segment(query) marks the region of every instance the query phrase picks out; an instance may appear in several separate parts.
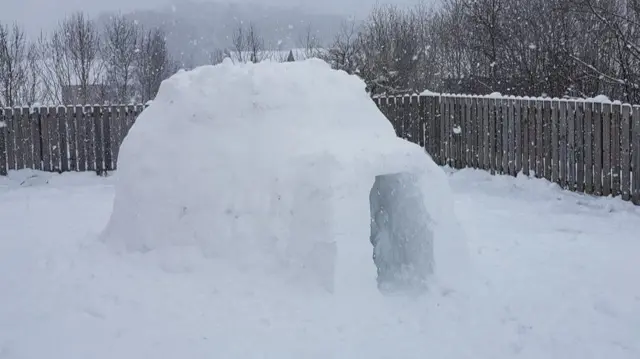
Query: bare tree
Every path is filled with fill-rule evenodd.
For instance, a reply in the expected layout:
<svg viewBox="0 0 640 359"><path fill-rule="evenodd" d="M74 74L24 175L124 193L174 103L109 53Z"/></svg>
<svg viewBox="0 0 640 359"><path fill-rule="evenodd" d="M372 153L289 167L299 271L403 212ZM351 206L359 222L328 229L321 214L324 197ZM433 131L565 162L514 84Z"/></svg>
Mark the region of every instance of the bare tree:
<svg viewBox="0 0 640 359"><path fill-rule="evenodd" d="M71 65L71 74L74 76L72 85L77 86L77 92L75 91L76 87L69 88L72 94L67 97L67 102L73 101L82 104L86 104L99 101L98 97L102 94L98 89L103 76L102 69L103 63L99 60L100 42L99 34L92 20L88 19L84 13L79 12L72 15L63 22L53 35L56 40L55 46L63 46L62 50L67 62Z"/></svg>
<svg viewBox="0 0 640 359"><path fill-rule="evenodd" d="M104 45L102 49L102 57L105 63L106 69L107 83L110 89L114 92L112 100L121 103L127 103L133 98L133 74L136 56L139 51L138 46L138 42L140 38L138 29L136 25L133 21L127 19L122 15L117 15L111 18L110 22L106 25Z"/></svg>
<svg viewBox="0 0 640 359"><path fill-rule="evenodd" d="M155 97L163 80L169 77L176 70L167 48L165 34L161 29L156 28L142 33L139 43L135 66L135 76L140 95L140 100L144 102L151 100Z"/></svg>
<svg viewBox="0 0 640 359"><path fill-rule="evenodd" d="M234 31L232 40L233 46L235 53L235 58L233 59L241 63L245 61L245 54L248 48L246 40L245 30L241 23Z"/></svg>
<svg viewBox="0 0 640 359"><path fill-rule="evenodd" d="M318 57L320 53L320 49L321 45L320 42L314 33L312 28L310 24L306 28L305 33L298 40L298 46L304 50L304 54L305 58L309 58Z"/></svg>
<svg viewBox="0 0 640 359"><path fill-rule="evenodd" d="M340 29L333 42L325 52L320 57L334 68L345 71L350 74L358 73L358 65L360 53L360 45L358 37L358 30L357 30L355 21L346 21L341 24Z"/></svg>
<svg viewBox="0 0 640 359"><path fill-rule="evenodd" d="M266 57L264 40L259 34L253 23L250 23L246 35L246 41L247 49L249 53L249 61L256 63L263 61Z"/></svg>
<svg viewBox="0 0 640 359"><path fill-rule="evenodd" d="M211 65L215 65L219 64L223 62L225 58L230 58L232 57L231 53L228 50L216 49L215 50L209 53L209 61Z"/></svg>
<svg viewBox="0 0 640 359"><path fill-rule="evenodd" d="M26 76L26 67L27 45L23 30L16 24L12 27L4 26L0 25L0 101L0 105L12 107L19 104L21 90L24 85Z"/></svg>
<svg viewBox="0 0 640 359"><path fill-rule="evenodd" d="M23 104L31 106L45 101L45 95L43 91L43 87L42 76L39 65L42 60L41 54L38 50L38 45L32 43L27 50L25 68L24 84L22 88L20 97Z"/></svg>
<svg viewBox="0 0 640 359"><path fill-rule="evenodd" d="M248 62L258 63L268 58L271 54L265 50L265 43L254 24L250 23L246 29L243 24L239 24L234 32L232 40L233 45L233 49L235 52L233 60L241 63Z"/></svg>

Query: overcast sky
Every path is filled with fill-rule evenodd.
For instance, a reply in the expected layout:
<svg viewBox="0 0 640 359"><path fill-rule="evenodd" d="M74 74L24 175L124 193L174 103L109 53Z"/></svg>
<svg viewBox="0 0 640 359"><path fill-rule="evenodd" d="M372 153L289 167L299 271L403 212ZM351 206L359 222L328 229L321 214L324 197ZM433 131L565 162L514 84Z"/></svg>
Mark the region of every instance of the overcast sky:
<svg viewBox="0 0 640 359"><path fill-rule="evenodd" d="M0 22L5 23L19 22L30 33L38 32L40 28L48 28L52 26L67 14L78 10L82 10L92 15L109 10L121 10L125 12L141 8L155 8L174 4L178 5L185 0L0 0ZM360 15L376 3L387 3L410 4L420 0L197 0L195 1L236 2L249 2L267 4L305 7L311 9L340 13L350 15Z"/></svg>

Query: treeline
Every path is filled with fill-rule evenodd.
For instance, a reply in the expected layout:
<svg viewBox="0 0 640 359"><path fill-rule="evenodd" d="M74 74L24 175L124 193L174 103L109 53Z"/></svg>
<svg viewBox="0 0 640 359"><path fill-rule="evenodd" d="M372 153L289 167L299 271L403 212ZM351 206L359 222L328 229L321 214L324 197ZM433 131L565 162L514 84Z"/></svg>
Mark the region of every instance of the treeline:
<svg viewBox="0 0 640 359"><path fill-rule="evenodd" d="M38 104L55 105L88 104L123 104L145 102L154 97L162 81L176 71L177 67L167 49L164 32L159 28L145 29L123 16L115 16L102 28L98 28L93 21L82 13L76 13L63 20L55 30L48 34L41 33L37 39L28 39L23 29L17 24L12 25L0 24L0 107L27 106Z"/></svg>
<svg viewBox="0 0 640 359"><path fill-rule="evenodd" d="M428 90L455 93L486 93L499 92L503 94L562 97L591 97L602 94L612 99L640 103L640 0L443 0L441 6L436 9L421 5L408 10L392 6L376 7L363 24L347 23L323 57L335 67L358 74L366 81L372 93L398 93Z"/></svg>

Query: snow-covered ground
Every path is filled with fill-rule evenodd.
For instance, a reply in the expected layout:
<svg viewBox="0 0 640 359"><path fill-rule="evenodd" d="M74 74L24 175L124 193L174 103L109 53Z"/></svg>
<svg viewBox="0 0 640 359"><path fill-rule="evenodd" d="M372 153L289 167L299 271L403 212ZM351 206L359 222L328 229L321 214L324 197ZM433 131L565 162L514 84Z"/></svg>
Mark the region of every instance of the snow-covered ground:
<svg viewBox="0 0 640 359"><path fill-rule="evenodd" d="M0 178L0 358L60 359L111 358L282 358L285 351L298 358L362 358L363 348L376 347L366 358L404 358L417 356L437 358L555 358L640 359L640 209L615 199L595 198L564 192L542 180L493 176L480 171L467 170L450 174L458 217L468 235L475 283L464 308L446 294L430 294L426 298L397 300L424 300L429 310L421 319L399 310L398 319L409 329L424 329L425 347L402 349L403 332L374 331L376 312L367 323L353 323L344 307L318 308L324 315L301 320L305 312L287 303L268 314L258 301L252 307L236 308L232 299L225 308L212 306L215 297L240 295L251 297L253 292L219 293L203 260L185 250L177 256L170 253L116 255L95 240L109 218L114 197L113 178L100 178L90 174L53 175L23 172ZM236 335L236 342L217 342L222 333ZM370 303L348 303L347 308L366 310ZM297 328L288 328L288 318L296 316ZM326 326L343 317L343 323L334 329ZM240 331L250 324L257 328L252 333ZM332 317L326 323L317 321L322 316ZM277 349L274 343L290 347Z"/></svg>

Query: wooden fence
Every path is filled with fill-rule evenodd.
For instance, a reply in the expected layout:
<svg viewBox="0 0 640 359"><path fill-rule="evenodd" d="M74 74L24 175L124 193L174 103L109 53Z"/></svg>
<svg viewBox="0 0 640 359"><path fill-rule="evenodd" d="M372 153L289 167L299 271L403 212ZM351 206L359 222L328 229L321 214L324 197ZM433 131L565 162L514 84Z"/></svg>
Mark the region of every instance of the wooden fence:
<svg viewBox="0 0 640 359"><path fill-rule="evenodd" d="M394 126L398 135L423 146L438 164L451 166L458 169L468 167L486 170L492 173L515 175L522 173L555 182L565 189L600 196L619 196L640 205L640 106L567 100L512 98L494 98L475 96L443 95L379 97L374 100Z"/></svg>
<svg viewBox="0 0 640 359"><path fill-rule="evenodd" d="M521 172L557 183L565 189L600 196L619 196L640 205L640 106L567 100L504 98L450 95L375 97L375 102L394 126L398 135L423 146L438 164L459 168L472 167L500 174L516 175ZM143 109L143 105L122 106L82 106L0 109L0 175L6 175L8 170L28 168L54 172L77 171L95 171L100 173L117 169L118 149L132 124Z"/></svg>
<svg viewBox="0 0 640 359"><path fill-rule="evenodd" d="M53 172L80 171L95 171L99 173L116 169L119 146L138 115L143 109L142 105L120 106L80 106L0 109L0 175L6 175L7 171L27 168Z"/></svg>

